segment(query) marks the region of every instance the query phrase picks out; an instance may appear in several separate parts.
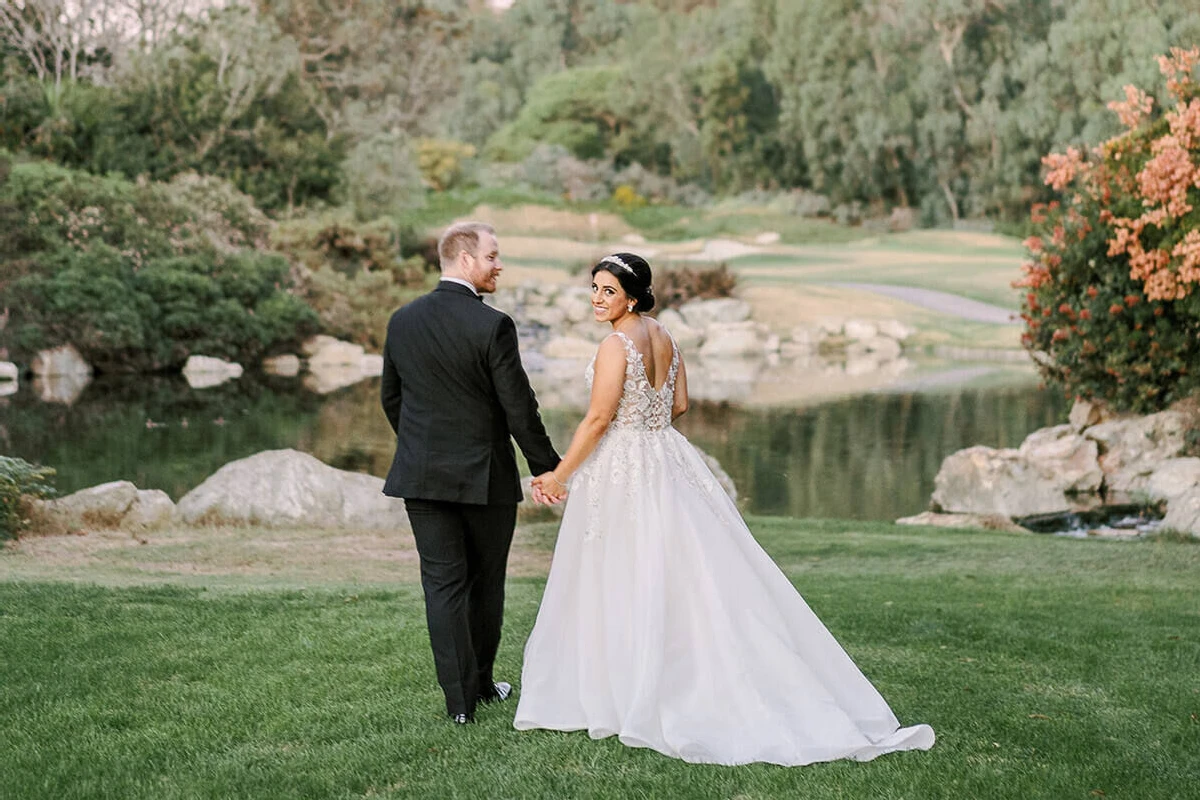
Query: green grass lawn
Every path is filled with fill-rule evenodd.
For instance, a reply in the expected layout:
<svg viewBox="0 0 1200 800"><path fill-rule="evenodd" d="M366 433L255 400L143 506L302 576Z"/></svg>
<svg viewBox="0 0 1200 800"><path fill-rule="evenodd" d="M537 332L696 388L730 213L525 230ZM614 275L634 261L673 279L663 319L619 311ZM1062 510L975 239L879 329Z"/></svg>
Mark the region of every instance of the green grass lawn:
<svg viewBox="0 0 1200 800"><path fill-rule="evenodd" d="M1200 745L1200 544L1166 539L1132 542L1081 541L1039 536L906 528L877 523L751 519L755 533L906 724L930 723L940 739L932 751L889 754L869 763L838 762L801 768L696 766L586 735L512 730L513 703L484 707L476 727L456 728L443 719L426 638L419 588L410 583L352 585L338 576L285 589L255 580L121 586L99 573L97 583L47 582L0 553L0 798L847 798L1185 798L1197 796ZM515 680L543 586L541 578L510 579L506 632L497 673ZM527 547L549 547L553 526L542 524L523 534Z"/></svg>
<svg viewBox="0 0 1200 800"><path fill-rule="evenodd" d="M742 281L772 285L854 282L916 287L955 294L971 299L1015 310L1019 307L1020 294L1011 283L1020 277L1019 260L990 257L971 257L964 255L961 259L897 262L892 247L862 244L787 254L756 254L730 259L728 263Z"/></svg>
<svg viewBox="0 0 1200 800"><path fill-rule="evenodd" d="M701 238L751 236L767 231L779 232L781 241L787 244L843 244L863 240L874 234L859 226L840 225L828 219L803 217L792 214L775 212L765 208L749 208L734 210L726 210L719 208L697 209L666 205L649 205L640 208L627 210L622 213L624 219L646 237L655 241L677 241Z"/></svg>

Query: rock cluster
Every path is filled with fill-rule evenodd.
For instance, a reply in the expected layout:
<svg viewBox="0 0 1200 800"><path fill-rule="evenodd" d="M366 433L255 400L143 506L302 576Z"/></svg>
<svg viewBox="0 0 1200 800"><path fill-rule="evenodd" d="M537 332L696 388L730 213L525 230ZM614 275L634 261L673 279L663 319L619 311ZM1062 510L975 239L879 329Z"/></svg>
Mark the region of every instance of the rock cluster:
<svg viewBox="0 0 1200 800"><path fill-rule="evenodd" d="M166 493L158 490L140 490L129 481L117 481L88 488L58 499L33 501L30 510L31 530L36 533L54 535L86 533L98 529L126 530L135 533L160 529L172 524L195 525L214 524L396 530L402 533L410 529L403 501L382 495L383 479L369 475L336 469L307 454L293 450L265 451L227 464L174 504Z"/></svg>
<svg viewBox="0 0 1200 800"><path fill-rule="evenodd" d="M1182 404L1148 416L1116 415L1100 405L1080 401L1073 406L1068 423L1035 431L1017 448L970 447L946 457L937 475L931 504L935 511L957 514L996 515L1011 519L1073 511L1104 505L1165 503L1164 527L1200 535L1200 458L1187 457L1188 433L1199 428L1200 415L1192 404Z"/></svg>
<svg viewBox="0 0 1200 800"><path fill-rule="evenodd" d="M898 374L910 366L903 354L904 344L916 331L897 320L825 320L780 334L751 319L751 305L737 298L691 300L677 309L661 310L656 318L668 329L688 358L689 393L695 398L717 401L743 400L765 368L783 365L819 376L833 373L852 376L873 373ZM532 283L498 292L485 300L513 317L526 343L523 356L543 406L586 406L588 389L578 378L583 369L579 364L595 355L597 343L612 331L609 326L594 322L587 287Z"/></svg>

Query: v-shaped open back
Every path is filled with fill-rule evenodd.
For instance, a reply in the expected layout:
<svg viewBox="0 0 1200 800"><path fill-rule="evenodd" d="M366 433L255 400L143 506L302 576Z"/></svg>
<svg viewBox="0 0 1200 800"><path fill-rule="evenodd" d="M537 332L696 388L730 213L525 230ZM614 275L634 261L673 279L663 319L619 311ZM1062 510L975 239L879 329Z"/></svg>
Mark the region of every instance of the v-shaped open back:
<svg viewBox="0 0 1200 800"><path fill-rule="evenodd" d="M649 382L646 370L645 357L628 336L620 332L614 332L622 340L626 353L626 366L623 392L612 425L618 428L660 430L670 426L675 384L680 362L679 350L671 338L672 355L666 378L657 389ZM587 383L590 389L594 378L594 358L586 373Z"/></svg>

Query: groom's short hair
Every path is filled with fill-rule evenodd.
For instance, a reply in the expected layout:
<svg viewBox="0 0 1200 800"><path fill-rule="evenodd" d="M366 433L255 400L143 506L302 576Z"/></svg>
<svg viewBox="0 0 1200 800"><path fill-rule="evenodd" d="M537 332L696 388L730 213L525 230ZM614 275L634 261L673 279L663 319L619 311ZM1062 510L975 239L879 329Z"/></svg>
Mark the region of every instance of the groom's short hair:
<svg viewBox="0 0 1200 800"><path fill-rule="evenodd" d="M481 233L495 234L495 229L488 223L468 221L452 224L442 235L438 244L438 250L440 265L443 270L453 263L461 252L475 253L479 244L479 237Z"/></svg>

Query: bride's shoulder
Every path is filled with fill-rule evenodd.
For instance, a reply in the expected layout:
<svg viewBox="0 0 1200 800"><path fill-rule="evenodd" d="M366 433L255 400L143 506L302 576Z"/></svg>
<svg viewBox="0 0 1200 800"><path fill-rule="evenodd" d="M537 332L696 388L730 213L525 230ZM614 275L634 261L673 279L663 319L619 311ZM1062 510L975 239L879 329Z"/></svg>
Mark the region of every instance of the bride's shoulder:
<svg viewBox="0 0 1200 800"><path fill-rule="evenodd" d="M668 329L663 324L652 318L647 318L648 328L648 333L653 341L674 343L674 339Z"/></svg>
<svg viewBox="0 0 1200 800"><path fill-rule="evenodd" d="M648 331L653 335L670 336L669 329L655 318L648 317L644 317L648 327Z"/></svg>
<svg viewBox="0 0 1200 800"><path fill-rule="evenodd" d="M624 334L614 331L601 340L597 349L597 357L603 357L606 353L610 354L623 353L627 348L628 339Z"/></svg>

